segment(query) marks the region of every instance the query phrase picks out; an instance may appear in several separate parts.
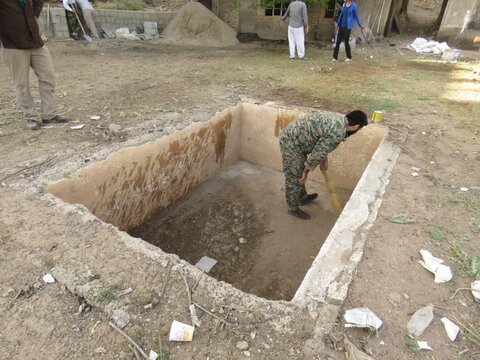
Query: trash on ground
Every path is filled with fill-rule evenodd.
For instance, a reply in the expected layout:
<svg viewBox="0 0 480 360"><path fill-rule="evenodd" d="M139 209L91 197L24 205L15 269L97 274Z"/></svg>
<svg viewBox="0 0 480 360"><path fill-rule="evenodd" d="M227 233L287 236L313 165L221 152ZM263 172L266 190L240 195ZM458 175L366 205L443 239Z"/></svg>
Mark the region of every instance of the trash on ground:
<svg viewBox="0 0 480 360"><path fill-rule="evenodd" d="M426 341L417 341L418 346L419 350L433 350L428 344Z"/></svg>
<svg viewBox="0 0 480 360"><path fill-rule="evenodd" d="M460 329L457 325L447 318L445 317L441 318L442 323L443 322L447 335L451 341L455 341L455 340L457 337L460 330Z"/></svg>
<svg viewBox="0 0 480 360"><path fill-rule="evenodd" d="M443 54L446 50L450 48L446 42L440 43L436 41L428 41L427 39L419 37L415 39L412 43L407 46L407 49L414 51L417 53L428 53L439 54L437 55Z"/></svg>
<svg viewBox="0 0 480 360"><path fill-rule="evenodd" d="M407 215L403 213L400 213L396 215L393 215L387 218L390 222L394 223L403 224L411 224L415 223L415 220L408 218L408 216Z"/></svg>
<svg viewBox="0 0 480 360"><path fill-rule="evenodd" d="M351 309L346 311L344 318L346 322L345 327L353 327L368 328L377 330L381 327L383 323L381 319L368 308L364 307L357 308Z"/></svg>
<svg viewBox="0 0 480 360"><path fill-rule="evenodd" d="M348 360L373 360L370 356L363 352L358 349L354 344L350 342L346 336L344 338L344 345L346 353L346 356Z"/></svg>
<svg viewBox="0 0 480 360"><path fill-rule="evenodd" d="M444 261L441 259L434 257L429 251L425 250L420 250L420 254L422 255L423 261L421 259L419 262L423 267L431 272L435 275L435 280L434 278L435 283L444 283L450 281L453 276L450 267L442 264Z"/></svg>
<svg viewBox="0 0 480 360"><path fill-rule="evenodd" d="M54 278L51 274L48 273L43 276L43 281L48 284L55 283L55 279Z"/></svg>
<svg viewBox="0 0 480 360"><path fill-rule="evenodd" d="M209 273L212 268L216 265L218 261L207 256L204 256L194 265L198 268L206 273Z"/></svg>
<svg viewBox="0 0 480 360"><path fill-rule="evenodd" d="M129 288L127 288L117 293L117 294L119 297L122 296L129 294L134 291L133 290L130 286Z"/></svg>
<svg viewBox="0 0 480 360"><path fill-rule="evenodd" d="M193 338L194 328L193 326L174 320L171 327L169 337L169 341L180 341L191 342Z"/></svg>
<svg viewBox="0 0 480 360"><path fill-rule="evenodd" d="M434 307L431 303L426 306L421 308L414 313L411 318L407 326L408 333L412 335L417 337L422 335L425 330L430 324L434 317L433 312Z"/></svg>
<svg viewBox="0 0 480 360"><path fill-rule="evenodd" d="M457 49L445 49L441 58L441 60L448 61L457 61L460 56L461 51Z"/></svg>
<svg viewBox="0 0 480 360"><path fill-rule="evenodd" d="M480 280L477 280L471 283L471 290L474 297L477 302L480 302Z"/></svg>
<svg viewBox="0 0 480 360"><path fill-rule="evenodd" d="M200 327L201 323L197 315L196 308L194 304L190 304L189 306L190 316L191 314L191 319L193 326L198 327Z"/></svg>
<svg viewBox="0 0 480 360"><path fill-rule="evenodd" d="M418 177L419 175L419 173L417 172L413 172L410 174L414 177Z"/></svg>
<svg viewBox="0 0 480 360"><path fill-rule="evenodd" d="M157 359L159 355L155 351L151 350L150 351L148 360L155 360Z"/></svg>
<svg viewBox="0 0 480 360"><path fill-rule="evenodd" d="M85 125L83 124L78 124L80 125L71 126L70 128L74 130L82 129Z"/></svg>
<svg viewBox="0 0 480 360"><path fill-rule="evenodd" d="M112 318L114 321L115 325L121 329L125 328L126 325L130 322L130 318L128 313L125 310L121 309L116 309L113 313Z"/></svg>
<svg viewBox="0 0 480 360"><path fill-rule="evenodd" d="M127 28L120 28L115 31L115 36L118 38L120 38L128 40L140 40L140 39L135 32L130 33L129 29Z"/></svg>
<svg viewBox="0 0 480 360"><path fill-rule="evenodd" d="M469 188L467 187L461 187L460 190L462 192L468 192Z"/></svg>
<svg viewBox="0 0 480 360"><path fill-rule="evenodd" d="M411 167L411 170L416 172L420 172L421 170L421 168L415 167Z"/></svg>
<svg viewBox="0 0 480 360"><path fill-rule="evenodd" d="M92 115L91 117L90 115L90 120L99 120L100 118L100 116L96 115Z"/></svg>

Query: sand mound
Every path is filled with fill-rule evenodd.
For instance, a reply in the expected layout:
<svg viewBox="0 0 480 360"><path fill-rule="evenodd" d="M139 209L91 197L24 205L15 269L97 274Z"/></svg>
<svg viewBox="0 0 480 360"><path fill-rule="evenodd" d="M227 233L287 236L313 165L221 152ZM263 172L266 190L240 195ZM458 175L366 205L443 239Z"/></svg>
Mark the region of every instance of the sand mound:
<svg viewBox="0 0 480 360"><path fill-rule="evenodd" d="M192 45L212 46L216 47L233 46L238 44L235 31L200 3L196 2L189 2L180 9L175 16L161 34L167 41L176 42Z"/></svg>

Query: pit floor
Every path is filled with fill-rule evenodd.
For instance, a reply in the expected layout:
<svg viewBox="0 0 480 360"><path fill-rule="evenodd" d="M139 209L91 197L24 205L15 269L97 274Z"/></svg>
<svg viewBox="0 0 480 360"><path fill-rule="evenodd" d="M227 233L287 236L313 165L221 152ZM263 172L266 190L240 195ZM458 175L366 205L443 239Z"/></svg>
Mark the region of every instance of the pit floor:
<svg viewBox="0 0 480 360"><path fill-rule="evenodd" d="M287 214L283 183L283 173L264 167L260 167L240 160L215 177L190 192L173 204L163 209L152 218L136 228L129 231L130 235L141 238L169 253L173 253L192 264L196 263L202 256L208 256L218 261L209 274L219 280L227 282L239 289L272 300L291 300L337 219L330 202L328 192L323 184L311 181L307 182L307 192L319 192L319 198L313 203L303 207L313 218L307 221L297 219ZM350 191L336 189L345 201L352 195ZM248 242L241 244L239 238L243 238Z"/></svg>

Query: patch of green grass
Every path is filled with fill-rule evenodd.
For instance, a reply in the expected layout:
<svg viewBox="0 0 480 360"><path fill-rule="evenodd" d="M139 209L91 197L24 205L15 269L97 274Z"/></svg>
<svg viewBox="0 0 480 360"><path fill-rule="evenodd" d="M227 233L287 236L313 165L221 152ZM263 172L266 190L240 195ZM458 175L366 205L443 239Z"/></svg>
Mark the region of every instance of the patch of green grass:
<svg viewBox="0 0 480 360"><path fill-rule="evenodd" d="M170 352L168 345L164 344L159 354L159 360L170 360L171 357Z"/></svg>
<svg viewBox="0 0 480 360"><path fill-rule="evenodd" d="M402 340L405 345L413 352L415 353L419 351L419 347L417 341L416 341L407 334L403 332L402 336Z"/></svg>
<svg viewBox="0 0 480 360"><path fill-rule="evenodd" d="M449 242L450 247L450 251L453 258L456 262L460 264L460 271L466 276L474 278L480 275L480 259L479 255L470 256L466 251L462 249L461 245L454 241Z"/></svg>
<svg viewBox="0 0 480 360"><path fill-rule="evenodd" d="M119 285L113 285L107 289L99 293L99 294L96 299L97 302L104 302L102 301L112 302L118 299L118 295L116 293L117 289L118 291L120 287Z"/></svg>
<svg viewBox="0 0 480 360"><path fill-rule="evenodd" d="M103 2L97 2L95 7L99 9L115 10L143 10L145 6L142 0L111 0L113 1Z"/></svg>
<svg viewBox="0 0 480 360"><path fill-rule="evenodd" d="M428 228L427 231L427 232L431 238L439 242L446 240L446 235L443 229L439 227L435 226Z"/></svg>
<svg viewBox="0 0 480 360"><path fill-rule="evenodd" d="M451 196L446 200L450 203L455 204L464 204L469 210L478 211L480 210L480 200L476 194L472 192L473 195L465 194L460 194Z"/></svg>

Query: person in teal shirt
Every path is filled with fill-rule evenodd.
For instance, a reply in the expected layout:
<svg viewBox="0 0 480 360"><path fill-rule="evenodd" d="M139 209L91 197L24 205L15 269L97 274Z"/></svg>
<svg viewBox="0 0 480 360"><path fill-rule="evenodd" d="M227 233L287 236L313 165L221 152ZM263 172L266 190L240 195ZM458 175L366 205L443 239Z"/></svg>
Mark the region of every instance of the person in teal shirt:
<svg viewBox="0 0 480 360"><path fill-rule="evenodd" d="M338 59L339 48L342 41L345 43L345 47L347 58L345 61L348 62L352 60L351 50L349 42L350 36L351 31L355 25L355 20L363 30L362 22L358 12L358 8L356 3L352 2L352 0L346 0L343 6L339 17L337 21L336 28L336 43L333 55L333 61L337 61Z"/></svg>

